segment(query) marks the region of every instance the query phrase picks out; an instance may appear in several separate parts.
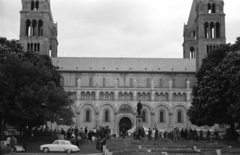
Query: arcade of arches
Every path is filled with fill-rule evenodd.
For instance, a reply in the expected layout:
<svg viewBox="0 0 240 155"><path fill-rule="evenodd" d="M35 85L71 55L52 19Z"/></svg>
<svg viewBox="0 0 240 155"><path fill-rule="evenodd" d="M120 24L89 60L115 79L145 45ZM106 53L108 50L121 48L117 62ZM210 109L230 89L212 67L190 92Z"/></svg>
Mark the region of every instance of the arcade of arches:
<svg viewBox="0 0 240 155"><path fill-rule="evenodd" d="M98 107L91 103L86 103L79 107L73 107L77 115L75 119L76 124L79 128L83 128L86 126L90 129L101 126L107 126L115 133L119 134L122 128L126 130L130 129L136 125L136 107L135 109L137 103L133 102L129 103L107 103L101 102ZM186 128L190 126L186 113L188 107L180 103L175 103L170 106L166 104L158 103L152 106L147 103L143 103L142 116L143 114L143 126L148 128L152 128L156 127L159 129L171 129L175 127Z"/></svg>

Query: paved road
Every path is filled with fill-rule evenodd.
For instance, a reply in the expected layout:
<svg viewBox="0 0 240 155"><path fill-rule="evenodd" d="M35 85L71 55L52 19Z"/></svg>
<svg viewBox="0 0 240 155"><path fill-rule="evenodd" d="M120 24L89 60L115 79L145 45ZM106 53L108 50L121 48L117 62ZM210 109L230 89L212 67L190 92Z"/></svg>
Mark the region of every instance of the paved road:
<svg viewBox="0 0 240 155"><path fill-rule="evenodd" d="M70 154L64 153L29 153L25 152L23 153L17 153L14 155L68 155ZM91 154L87 154L75 153L71 153L71 155L102 155L102 153L97 153L93 154L95 153Z"/></svg>

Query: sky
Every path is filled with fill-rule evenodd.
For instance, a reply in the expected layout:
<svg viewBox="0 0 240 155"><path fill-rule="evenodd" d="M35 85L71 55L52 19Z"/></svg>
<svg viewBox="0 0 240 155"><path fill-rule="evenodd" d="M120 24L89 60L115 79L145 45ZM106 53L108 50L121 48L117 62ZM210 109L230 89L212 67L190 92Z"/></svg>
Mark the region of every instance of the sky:
<svg viewBox="0 0 240 155"><path fill-rule="evenodd" d="M183 58L183 24L187 23L192 3L192 0L117 0L51 0L51 8L54 21L58 23L58 57L127 57L150 58ZM0 0L0 37L5 37L8 39L19 39L20 21L21 0ZM234 43L236 38L240 36L240 0L225 0L226 26L226 33L227 43Z"/></svg>

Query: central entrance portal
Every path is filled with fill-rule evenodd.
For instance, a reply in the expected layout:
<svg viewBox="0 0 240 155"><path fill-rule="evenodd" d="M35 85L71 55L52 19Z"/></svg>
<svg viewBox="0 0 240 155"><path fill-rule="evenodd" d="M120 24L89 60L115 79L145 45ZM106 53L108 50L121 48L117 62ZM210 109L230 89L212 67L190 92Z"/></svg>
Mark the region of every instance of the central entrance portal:
<svg viewBox="0 0 240 155"><path fill-rule="evenodd" d="M131 119L127 117L124 117L120 119L119 124L119 135L121 135L121 132L124 127L125 132L126 131L132 128L132 124Z"/></svg>

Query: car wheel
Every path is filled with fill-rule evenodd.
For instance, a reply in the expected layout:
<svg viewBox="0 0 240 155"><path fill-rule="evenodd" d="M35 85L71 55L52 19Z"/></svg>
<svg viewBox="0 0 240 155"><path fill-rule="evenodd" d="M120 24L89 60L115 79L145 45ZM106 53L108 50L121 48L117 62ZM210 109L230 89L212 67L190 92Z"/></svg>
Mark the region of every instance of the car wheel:
<svg viewBox="0 0 240 155"><path fill-rule="evenodd" d="M49 151L49 149L47 148L43 148L43 152L45 153L48 153Z"/></svg>
<svg viewBox="0 0 240 155"><path fill-rule="evenodd" d="M69 154L73 153L72 152L72 151L68 149L68 150L65 151Z"/></svg>

